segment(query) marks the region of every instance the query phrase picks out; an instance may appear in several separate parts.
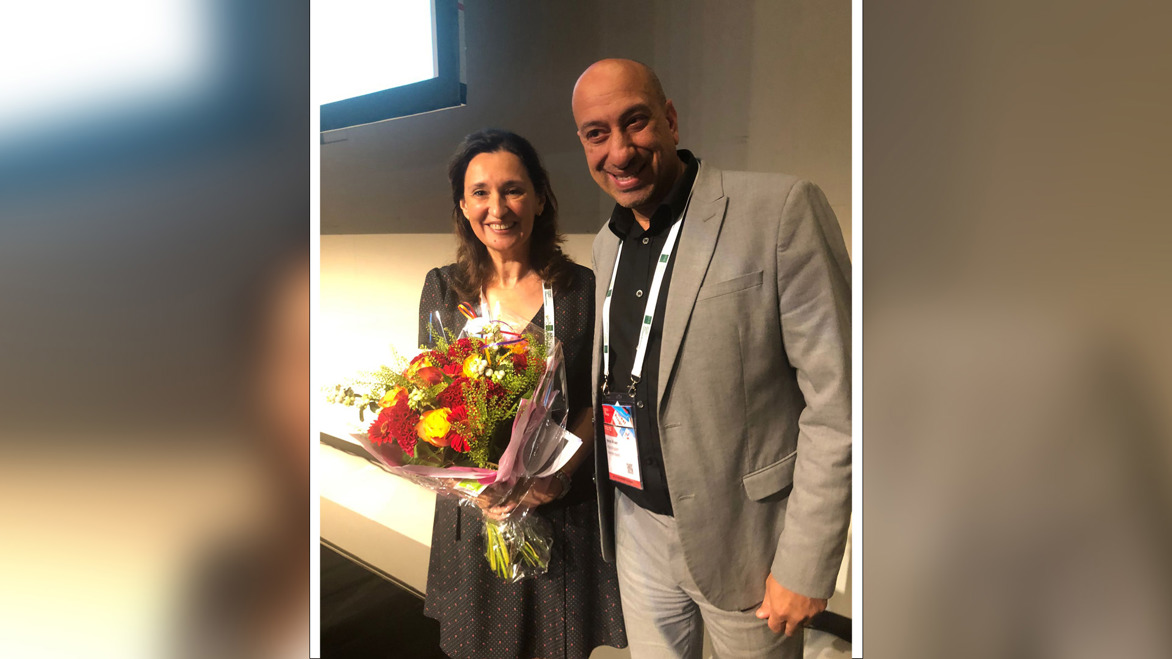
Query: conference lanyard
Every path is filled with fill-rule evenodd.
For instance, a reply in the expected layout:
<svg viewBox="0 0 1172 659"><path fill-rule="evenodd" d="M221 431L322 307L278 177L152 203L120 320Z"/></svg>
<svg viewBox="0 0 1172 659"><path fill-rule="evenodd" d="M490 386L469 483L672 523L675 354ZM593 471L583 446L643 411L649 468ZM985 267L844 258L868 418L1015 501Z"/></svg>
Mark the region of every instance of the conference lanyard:
<svg viewBox="0 0 1172 659"><path fill-rule="evenodd" d="M687 205L673 224L668 234L665 244L656 264L651 286L648 293L633 364L631 371L631 382L627 392L634 398L636 385L640 380L651 328L663 280L671 254L674 249ZM603 394L609 393L609 377L610 311L613 291L616 279L623 246L620 242L603 306L603 334L602 353L604 369L604 377L602 387Z"/></svg>
<svg viewBox="0 0 1172 659"><path fill-rule="evenodd" d="M548 355L552 348L556 339L556 332L554 304L554 298L552 290L547 283L543 281L543 306L545 341ZM482 293L480 308L480 316L486 319L490 318L487 301ZM499 317L499 302L497 308L497 314Z"/></svg>

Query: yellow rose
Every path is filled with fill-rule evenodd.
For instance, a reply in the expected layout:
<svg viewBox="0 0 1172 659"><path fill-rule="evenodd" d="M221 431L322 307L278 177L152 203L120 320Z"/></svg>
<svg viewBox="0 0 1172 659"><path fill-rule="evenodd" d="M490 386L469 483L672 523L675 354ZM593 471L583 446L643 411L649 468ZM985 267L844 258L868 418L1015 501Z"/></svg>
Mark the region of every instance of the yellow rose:
<svg viewBox="0 0 1172 659"><path fill-rule="evenodd" d="M416 427L417 436L422 440L437 447L446 447L448 443L446 437L451 426L448 417L450 410L446 408L440 408L423 413Z"/></svg>
<svg viewBox="0 0 1172 659"><path fill-rule="evenodd" d="M406 394L402 387L395 387L387 392L378 402L379 408L386 408L395 405L399 397Z"/></svg>
<svg viewBox="0 0 1172 659"><path fill-rule="evenodd" d="M479 351L468 356L463 363L462 373L465 377L472 378L478 378L481 374L480 369L476 368L483 362L486 362L486 359Z"/></svg>

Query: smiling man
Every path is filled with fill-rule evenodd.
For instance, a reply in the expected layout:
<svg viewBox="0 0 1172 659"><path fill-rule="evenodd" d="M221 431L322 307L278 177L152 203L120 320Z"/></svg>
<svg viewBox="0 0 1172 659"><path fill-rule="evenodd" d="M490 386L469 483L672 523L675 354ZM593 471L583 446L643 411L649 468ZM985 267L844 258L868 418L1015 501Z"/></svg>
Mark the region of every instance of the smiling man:
<svg viewBox="0 0 1172 659"><path fill-rule="evenodd" d="M633 657L699 657L705 625L720 657L801 657L801 627L827 605L842 558L850 512L851 442L850 265L836 218L819 187L791 176L723 171L678 148L680 126L676 110L649 67L629 60L603 60L586 69L573 90L572 109L591 175L617 205L594 242L593 261L598 284L594 358L597 476L604 556L617 562L624 615Z"/></svg>

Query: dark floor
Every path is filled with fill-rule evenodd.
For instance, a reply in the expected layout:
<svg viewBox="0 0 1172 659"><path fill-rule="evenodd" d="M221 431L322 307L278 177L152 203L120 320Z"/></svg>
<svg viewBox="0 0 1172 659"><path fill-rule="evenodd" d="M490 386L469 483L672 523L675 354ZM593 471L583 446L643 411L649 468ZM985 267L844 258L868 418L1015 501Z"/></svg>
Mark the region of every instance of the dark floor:
<svg viewBox="0 0 1172 659"><path fill-rule="evenodd" d="M438 648L439 624L423 615L423 601L419 595L384 578L323 545L321 549L321 650L323 659L382 658L442 659L446 657Z"/></svg>

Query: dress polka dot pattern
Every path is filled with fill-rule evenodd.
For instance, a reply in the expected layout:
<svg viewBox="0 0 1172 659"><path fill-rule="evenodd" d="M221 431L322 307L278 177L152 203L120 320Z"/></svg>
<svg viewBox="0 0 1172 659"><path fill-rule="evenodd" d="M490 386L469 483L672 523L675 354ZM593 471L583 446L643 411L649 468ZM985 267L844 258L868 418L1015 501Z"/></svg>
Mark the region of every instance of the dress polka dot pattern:
<svg viewBox="0 0 1172 659"><path fill-rule="evenodd" d="M437 499L424 614L441 622L441 649L453 658L495 659L499 658L586 659L596 646L626 647L615 565L605 562L601 556L596 495L593 483L593 460L587 459L573 476L571 492L565 498L539 507L535 513L549 522L555 535L548 573L512 584L499 580L490 571L483 553L482 518L474 512L464 511L452 500ZM590 269L574 265L575 279L567 291L555 292L556 328L565 353L568 396L572 411L590 407L591 352L594 326L594 276ZM451 286L454 264L429 271L421 294L419 336L421 345L430 345L429 316L437 310L444 327L453 331L464 325L457 308L461 301ZM533 324L544 325L543 311L539 310Z"/></svg>

